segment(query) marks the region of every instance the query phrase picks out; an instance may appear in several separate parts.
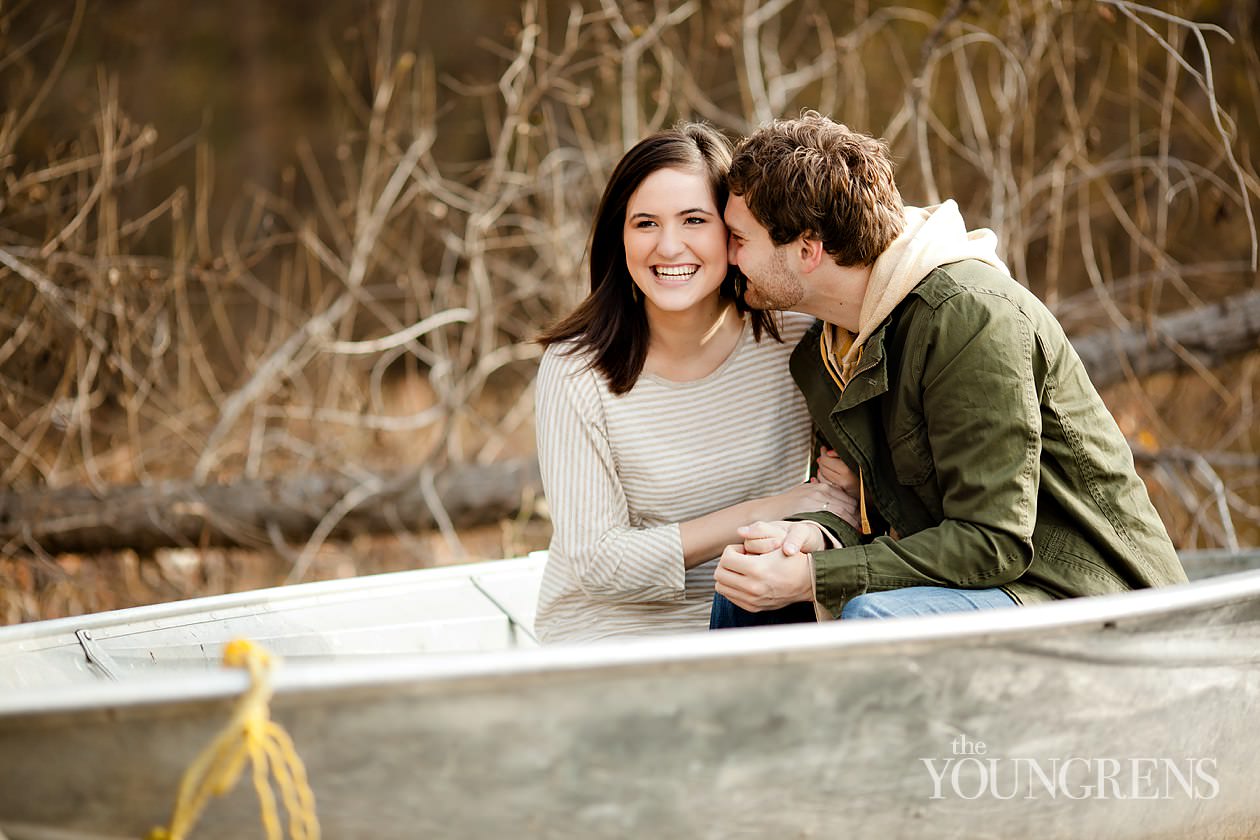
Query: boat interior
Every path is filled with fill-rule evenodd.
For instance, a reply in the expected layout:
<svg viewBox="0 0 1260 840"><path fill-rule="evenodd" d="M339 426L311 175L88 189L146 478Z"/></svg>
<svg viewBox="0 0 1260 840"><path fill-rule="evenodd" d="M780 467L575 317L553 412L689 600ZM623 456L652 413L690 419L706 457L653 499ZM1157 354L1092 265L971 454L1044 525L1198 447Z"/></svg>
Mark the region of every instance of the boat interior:
<svg viewBox="0 0 1260 840"><path fill-rule="evenodd" d="M538 552L529 557L318 582L168 603L0 628L0 692L30 687L47 688L107 680L125 680L163 671L219 669L224 646L233 639L248 638L288 661L311 662L499 650L538 646L531 627L546 553Z"/></svg>
<svg viewBox="0 0 1260 840"><path fill-rule="evenodd" d="M0 628L0 693L31 687L41 689L138 678L158 673L218 670L224 646L233 639L248 638L287 661L311 663L499 651L538 646L532 623L546 553L538 551L526 557L295 585L134 608ZM1260 569L1260 550L1247 552L1213 551L1183 553L1183 561L1192 580Z"/></svg>

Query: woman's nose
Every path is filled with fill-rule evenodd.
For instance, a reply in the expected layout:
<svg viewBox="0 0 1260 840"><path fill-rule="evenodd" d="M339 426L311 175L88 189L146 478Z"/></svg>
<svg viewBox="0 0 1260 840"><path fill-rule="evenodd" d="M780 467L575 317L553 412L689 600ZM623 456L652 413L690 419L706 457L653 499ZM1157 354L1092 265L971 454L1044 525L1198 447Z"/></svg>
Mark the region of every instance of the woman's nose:
<svg viewBox="0 0 1260 840"><path fill-rule="evenodd" d="M671 226L665 226L662 229L657 245L657 251L663 256L667 257L679 255L685 250L685 245L679 232Z"/></svg>

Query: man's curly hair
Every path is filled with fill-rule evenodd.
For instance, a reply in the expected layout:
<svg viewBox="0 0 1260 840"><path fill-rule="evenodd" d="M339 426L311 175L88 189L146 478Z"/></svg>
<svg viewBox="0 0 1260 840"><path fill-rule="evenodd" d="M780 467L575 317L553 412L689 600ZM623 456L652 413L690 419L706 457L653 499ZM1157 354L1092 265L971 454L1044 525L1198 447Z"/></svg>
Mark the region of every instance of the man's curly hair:
<svg viewBox="0 0 1260 840"><path fill-rule="evenodd" d="M755 218L767 229L774 244L785 245L803 235L821 240L823 248L841 266L870 266L901 232L904 226L903 203L893 177L893 166L885 142L850 129L808 109L799 119L773 121L739 143L728 178L730 192L743 198Z"/></svg>

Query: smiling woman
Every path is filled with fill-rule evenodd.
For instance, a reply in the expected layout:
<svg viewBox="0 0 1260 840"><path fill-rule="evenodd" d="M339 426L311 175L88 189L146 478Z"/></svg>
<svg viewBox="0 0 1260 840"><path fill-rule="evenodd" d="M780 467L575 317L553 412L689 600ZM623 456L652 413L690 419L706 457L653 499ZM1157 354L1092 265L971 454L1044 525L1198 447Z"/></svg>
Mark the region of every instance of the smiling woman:
<svg viewBox="0 0 1260 840"><path fill-rule="evenodd" d="M554 528L535 627L543 641L588 641L614 636L705 630L713 597L713 567L724 546L738 541L737 527L841 501L840 491L807 481L812 432L805 406L787 371L787 356L813 318L746 313L727 259L725 175L730 163L730 143L708 126L691 124L650 136L631 149L618 164L603 195L592 229L590 296L539 339L546 346L536 386L538 451Z"/></svg>

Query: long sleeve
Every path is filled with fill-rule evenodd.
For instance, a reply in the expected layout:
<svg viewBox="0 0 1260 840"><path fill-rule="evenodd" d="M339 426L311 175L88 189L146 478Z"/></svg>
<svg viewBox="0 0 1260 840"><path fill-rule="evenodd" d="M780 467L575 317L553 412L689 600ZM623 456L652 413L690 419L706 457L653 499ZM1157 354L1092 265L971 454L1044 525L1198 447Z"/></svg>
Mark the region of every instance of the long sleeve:
<svg viewBox="0 0 1260 840"><path fill-rule="evenodd" d="M558 566L590 599L617 602L674 601L685 598L685 572L680 532L677 523L647 527L634 527L615 458L608 439L599 382L595 371L584 368L584 359L553 347L543 355L536 386L536 433L542 480L554 527L548 561Z"/></svg>

